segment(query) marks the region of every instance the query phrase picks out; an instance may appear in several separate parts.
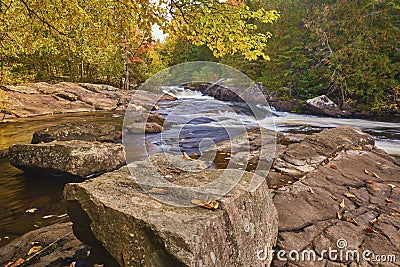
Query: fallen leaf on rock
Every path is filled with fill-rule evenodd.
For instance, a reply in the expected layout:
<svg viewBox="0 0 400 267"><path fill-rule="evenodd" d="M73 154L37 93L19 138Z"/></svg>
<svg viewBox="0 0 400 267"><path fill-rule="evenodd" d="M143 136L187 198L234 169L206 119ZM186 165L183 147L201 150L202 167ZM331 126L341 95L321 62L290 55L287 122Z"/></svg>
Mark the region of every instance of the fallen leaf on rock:
<svg viewBox="0 0 400 267"><path fill-rule="evenodd" d="M280 187L276 185L271 185L270 184L269 189L277 189Z"/></svg>
<svg viewBox="0 0 400 267"><path fill-rule="evenodd" d="M392 184L386 184L393 189L397 187L396 186Z"/></svg>
<svg viewBox="0 0 400 267"><path fill-rule="evenodd" d="M169 169L168 172L171 173L179 174L182 172L179 170L173 169Z"/></svg>
<svg viewBox="0 0 400 267"><path fill-rule="evenodd" d="M391 204L393 203L393 201L387 198L386 200L385 198L386 203Z"/></svg>
<svg viewBox="0 0 400 267"><path fill-rule="evenodd" d="M7 267L15 267L21 265L24 261L24 259L20 258L16 261L14 262L9 262L4 266Z"/></svg>
<svg viewBox="0 0 400 267"><path fill-rule="evenodd" d="M377 222L377 218L375 218L371 220L368 222L373 225Z"/></svg>
<svg viewBox="0 0 400 267"><path fill-rule="evenodd" d="M331 165L330 168L333 169L337 170L339 168L335 165Z"/></svg>
<svg viewBox="0 0 400 267"><path fill-rule="evenodd" d="M314 194L314 192L312 188L310 187L308 187L309 192L312 194Z"/></svg>
<svg viewBox="0 0 400 267"><path fill-rule="evenodd" d="M364 171L365 174L369 174L368 170L366 168Z"/></svg>
<svg viewBox="0 0 400 267"><path fill-rule="evenodd" d="M342 213L338 212L337 211L337 216L340 221L343 217Z"/></svg>
<svg viewBox="0 0 400 267"><path fill-rule="evenodd" d="M219 205L219 202L217 201L205 201L193 199L191 202L196 205L203 207L210 210L214 210L218 209Z"/></svg>
<svg viewBox="0 0 400 267"><path fill-rule="evenodd" d="M189 160L194 160L185 152L183 152L183 155L184 159Z"/></svg>
<svg viewBox="0 0 400 267"><path fill-rule="evenodd" d="M346 219L348 223L349 222L357 226L359 226L358 222L355 222L357 221L353 218L348 218Z"/></svg>
<svg viewBox="0 0 400 267"><path fill-rule="evenodd" d="M152 189L148 190L148 193L160 195L168 194L169 192L169 190L163 188L159 188L153 187Z"/></svg>
<svg viewBox="0 0 400 267"><path fill-rule="evenodd" d="M376 178L380 179L380 176L378 175L374 172L371 174Z"/></svg>
<svg viewBox="0 0 400 267"><path fill-rule="evenodd" d="M35 246L33 247L29 250L27 256L28 254L28 256L37 252L41 250L42 248L42 246Z"/></svg>
<svg viewBox="0 0 400 267"><path fill-rule="evenodd" d="M354 150L362 150L363 149L362 146L358 145L357 144L354 148L356 149Z"/></svg>
<svg viewBox="0 0 400 267"><path fill-rule="evenodd" d="M337 201L339 199L336 197L331 195L330 197L334 200Z"/></svg>
<svg viewBox="0 0 400 267"><path fill-rule="evenodd" d="M348 198L356 198L356 196L354 194L348 193L343 194Z"/></svg>
<svg viewBox="0 0 400 267"><path fill-rule="evenodd" d="M299 177L299 181L301 181L305 179L306 179L307 176L306 175L302 176L300 179Z"/></svg>
<svg viewBox="0 0 400 267"><path fill-rule="evenodd" d="M379 233L371 227L366 227L365 230L366 232L371 233Z"/></svg>
<svg viewBox="0 0 400 267"><path fill-rule="evenodd" d="M345 208L345 203L344 198L339 205L341 208Z"/></svg>
<svg viewBox="0 0 400 267"><path fill-rule="evenodd" d="M32 208L25 211L27 213L33 213L38 210L36 209L38 208Z"/></svg>

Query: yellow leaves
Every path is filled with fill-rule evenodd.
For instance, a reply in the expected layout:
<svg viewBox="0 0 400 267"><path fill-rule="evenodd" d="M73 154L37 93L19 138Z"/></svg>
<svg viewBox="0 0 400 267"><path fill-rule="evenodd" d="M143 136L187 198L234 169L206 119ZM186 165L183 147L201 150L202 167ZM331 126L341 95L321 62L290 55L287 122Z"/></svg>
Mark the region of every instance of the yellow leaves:
<svg viewBox="0 0 400 267"><path fill-rule="evenodd" d="M355 226L359 226L359 223L353 218L346 218L346 221L351 223L355 225Z"/></svg>
<svg viewBox="0 0 400 267"><path fill-rule="evenodd" d="M24 263L24 259L20 258L16 261L14 262L9 262L4 266L7 267L15 267L19 266Z"/></svg>
<svg viewBox="0 0 400 267"><path fill-rule="evenodd" d="M365 230L367 233L379 233L371 227L366 227Z"/></svg>
<svg viewBox="0 0 400 267"><path fill-rule="evenodd" d="M374 172L372 173L373 177L380 179L381 179L379 175L378 175Z"/></svg>
<svg viewBox="0 0 400 267"><path fill-rule="evenodd" d="M191 203L204 208L215 211L219 206L219 202L217 201L205 201L194 199L190 201L192 202Z"/></svg>
<svg viewBox="0 0 400 267"><path fill-rule="evenodd" d="M343 199L339 205L340 208L345 208L345 200Z"/></svg>
<svg viewBox="0 0 400 267"><path fill-rule="evenodd" d="M194 160L185 152L183 152L183 158L187 160Z"/></svg>
<svg viewBox="0 0 400 267"><path fill-rule="evenodd" d="M392 184L386 184L393 189L397 187L396 186Z"/></svg>
<svg viewBox="0 0 400 267"><path fill-rule="evenodd" d="M42 248L42 246L35 246L33 247L29 250L27 255L29 256L29 255L39 252Z"/></svg>
<svg viewBox="0 0 400 267"><path fill-rule="evenodd" d="M348 193L343 194L348 198L356 198L356 196L354 194Z"/></svg>
<svg viewBox="0 0 400 267"><path fill-rule="evenodd" d="M32 208L25 211L27 213L32 213L32 214L36 212L37 210L37 208Z"/></svg>
<svg viewBox="0 0 400 267"><path fill-rule="evenodd" d="M308 187L308 191L312 194L314 194L315 193L311 187Z"/></svg>
<svg viewBox="0 0 400 267"><path fill-rule="evenodd" d="M344 215L340 212L337 212L337 216L339 220L342 220L343 216Z"/></svg>
<svg viewBox="0 0 400 267"><path fill-rule="evenodd" d="M373 225L377 222L377 218L375 218L371 220L368 222L372 225Z"/></svg>

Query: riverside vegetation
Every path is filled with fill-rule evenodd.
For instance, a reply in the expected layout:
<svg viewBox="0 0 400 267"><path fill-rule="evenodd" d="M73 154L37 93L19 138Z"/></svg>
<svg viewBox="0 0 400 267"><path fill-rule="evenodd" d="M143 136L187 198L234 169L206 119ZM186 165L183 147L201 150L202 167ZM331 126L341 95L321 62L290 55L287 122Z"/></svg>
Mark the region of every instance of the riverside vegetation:
<svg viewBox="0 0 400 267"><path fill-rule="evenodd" d="M0 29L1 44L0 49L0 84L18 84L36 81L61 81L100 82L126 88L142 82L161 69L183 62L199 60L217 61L239 69L254 80L262 82L268 90L273 91L279 99L303 101L324 93L342 107L382 114L399 114L400 78L399 71L400 63L399 44L400 36L399 2L395 0L361 0L353 1L311 0L301 1L265 0L193 1L186 0L162 1L157 5L152 1L118 1L110 3L105 0L93 2L84 0L68 3L61 1L13 1L7 0L0 3L1 24ZM152 35L152 27L156 23L168 36L164 42L157 41ZM5 109L5 101L0 93L0 109Z"/></svg>

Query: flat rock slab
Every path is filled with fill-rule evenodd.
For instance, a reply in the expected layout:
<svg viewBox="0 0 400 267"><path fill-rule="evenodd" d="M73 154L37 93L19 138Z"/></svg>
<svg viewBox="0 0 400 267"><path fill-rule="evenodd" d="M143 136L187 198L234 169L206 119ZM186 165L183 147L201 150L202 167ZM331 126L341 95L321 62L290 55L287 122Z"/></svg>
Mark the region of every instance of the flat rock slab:
<svg viewBox="0 0 400 267"><path fill-rule="evenodd" d="M398 266L400 253L400 160L392 157L381 150L356 147L340 151L336 157L326 164L310 172L300 181L276 191L274 197L274 202L279 214L279 239L275 251L284 250L286 255L281 254L279 260L276 253L273 266L380 266L383 263L363 260L362 256L364 251L368 250L372 252L369 258L373 261L376 254L388 257L397 255L397 262L386 263L382 266ZM335 254L337 259L322 251L331 249L340 251L339 245L344 254L349 251L357 251L359 255L359 262L351 256L339 258L339 254ZM317 260L303 260L302 253L310 249L315 252ZM290 259L288 253L293 250L300 254L297 260L295 252Z"/></svg>
<svg viewBox="0 0 400 267"><path fill-rule="evenodd" d="M25 171L32 171L56 175L68 175L82 178L86 178L119 168L126 163L122 144L92 142L80 141L74 140L72 141L55 141L50 143L32 144L18 144L10 146L8 156L12 165Z"/></svg>
<svg viewBox="0 0 400 267"><path fill-rule="evenodd" d="M51 225L28 233L16 239L7 245L0 248L0 266L4 266L11 262L15 262L19 259L23 259L28 266L42 267L45 266L68 266L73 261L77 259L86 257L90 249L89 247L78 240L73 234L71 222ZM39 252L37 257L32 257L35 253L27 254L33 247L42 248L42 252L38 251ZM31 257L30 261L27 260Z"/></svg>
<svg viewBox="0 0 400 267"><path fill-rule="evenodd" d="M31 143L34 144L42 143L46 143L54 141L69 141L74 140L91 141L112 142L116 142L118 139L120 134L116 132L115 126L107 124L93 123L67 123L65 124L59 125L40 130L34 132L33 137Z"/></svg>
<svg viewBox="0 0 400 267"><path fill-rule="evenodd" d="M290 145L275 160L272 167L275 171L294 177L300 177L316 168L330 158L335 156L338 151L356 146L374 145L374 140L372 136L358 129L349 127L338 127L340 128L327 129L315 134L305 137L301 142Z"/></svg>
<svg viewBox="0 0 400 267"><path fill-rule="evenodd" d="M74 224L74 232L82 241L94 247L101 245L115 260L115 264L125 266L269 266L270 258L264 261L257 259L257 251L266 247L271 249L275 241L277 233L277 215L272 203L271 194L265 182L254 192L247 192L248 182L254 174L237 170L230 170L229 176L241 175L242 179L235 188L219 200L219 206L214 210L198 207L178 207L162 203L151 197L148 193L166 195L170 194L170 189L167 184L163 187L152 187L151 174L157 168L145 161L134 163L132 177L127 167L78 184L66 184L65 191L69 215ZM186 172L182 170L174 170L166 166L161 166L162 171L172 172L182 186L193 186L202 181L219 177L224 170L205 170L197 172ZM141 175L148 178L140 188L133 178ZM159 158L154 160L154 164L165 161Z"/></svg>

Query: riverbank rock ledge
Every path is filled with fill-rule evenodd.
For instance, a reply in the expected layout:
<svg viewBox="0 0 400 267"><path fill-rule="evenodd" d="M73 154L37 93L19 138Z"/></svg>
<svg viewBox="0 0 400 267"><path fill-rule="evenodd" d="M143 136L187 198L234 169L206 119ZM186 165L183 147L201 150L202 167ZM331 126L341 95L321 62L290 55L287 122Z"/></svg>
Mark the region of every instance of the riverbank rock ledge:
<svg viewBox="0 0 400 267"><path fill-rule="evenodd" d="M16 144L9 147L9 160L12 165L27 172L37 172L42 174L61 175L73 176L79 178L86 178L109 171L115 170L125 164L125 156L122 144L79 141L81 140L74 140L70 141L54 141L49 143L31 144Z"/></svg>
<svg viewBox="0 0 400 267"><path fill-rule="evenodd" d="M214 179L220 176L224 170L203 170L196 172L188 172L172 169L160 160L164 155L151 155L153 166L149 161L135 162L130 165L130 172L126 166L120 169L80 183L67 184L64 190L67 201L68 212L74 224L74 233L80 240L89 245L95 250L99 247L104 249L115 261L116 266L219 266L269 266L271 260L268 256L264 261L257 258L257 251L267 248L272 250L277 234L277 214L272 202L270 191L265 182L254 192L247 191L249 181L254 174L237 170L229 170L229 176L242 175L242 180L225 196L218 200L219 206L213 210L202 207L181 207L165 204L151 197L148 193L165 195L168 199L170 187L152 187L154 168L161 168L160 173L169 173L165 176L173 183L185 186L194 186L200 182L211 182L206 179ZM138 186L134 177L147 177L148 186ZM163 163L157 166L157 162Z"/></svg>
<svg viewBox="0 0 400 267"><path fill-rule="evenodd" d="M172 101L177 98L158 92L150 92L139 90L122 90L108 85L90 84L85 83L79 84L64 82L56 84L52 84L41 82L19 86L0 86L0 90L4 92L5 99L12 99L12 101L7 102L8 114L0 114L0 119L9 119L51 114L79 112L87 112L99 110L111 111L112 110L125 110L129 105L131 109L152 111L156 102L167 101Z"/></svg>
<svg viewBox="0 0 400 267"><path fill-rule="evenodd" d="M54 141L69 141L74 140L108 142L118 142L121 138L121 132L116 131L115 126L107 124L93 123L66 123L64 124L58 125L44 129L39 130L33 133L33 137L31 143L34 144L42 143L46 143Z"/></svg>

